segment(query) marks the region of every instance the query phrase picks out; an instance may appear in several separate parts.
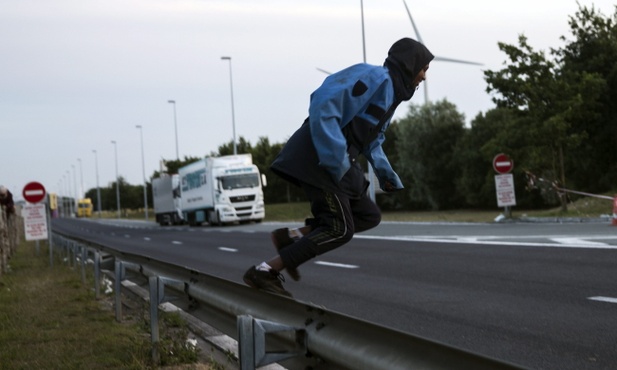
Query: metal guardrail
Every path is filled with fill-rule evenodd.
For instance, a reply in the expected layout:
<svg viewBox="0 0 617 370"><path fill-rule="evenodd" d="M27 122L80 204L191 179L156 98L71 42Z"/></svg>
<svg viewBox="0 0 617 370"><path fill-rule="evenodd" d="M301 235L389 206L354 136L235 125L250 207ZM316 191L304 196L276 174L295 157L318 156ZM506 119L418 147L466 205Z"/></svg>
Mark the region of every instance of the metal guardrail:
<svg viewBox="0 0 617 370"><path fill-rule="evenodd" d="M438 342L381 326L326 309L316 305L258 291L233 282L149 257L123 252L86 240L55 232L54 237L56 246L60 245L68 256L82 261L82 279L85 283L85 262L91 253L94 259L96 297L99 297L100 266L113 266L115 271L116 319L121 319L120 293L127 268L148 278L150 295L151 332L153 344L158 341L158 305L163 302L166 288L178 291L190 298L197 306L190 313L227 335L237 340L241 369L252 369L276 362L290 369L449 369L472 369L476 370L521 369L515 365L473 353ZM101 254L113 258L113 265L108 257L104 262ZM153 345L153 358L158 357Z"/></svg>

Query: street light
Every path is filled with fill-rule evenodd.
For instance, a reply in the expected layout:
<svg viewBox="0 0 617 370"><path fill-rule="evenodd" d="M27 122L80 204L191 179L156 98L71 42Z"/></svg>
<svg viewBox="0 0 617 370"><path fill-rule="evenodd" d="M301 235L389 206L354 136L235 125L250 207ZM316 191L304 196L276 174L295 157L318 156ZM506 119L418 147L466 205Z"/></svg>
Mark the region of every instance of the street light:
<svg viewBox="0 0 617 370"><path fill-rule="evenodd" d="M115 156L115 161L116 181L116 188L117 208L117 218L121 217L120 197L119 186L118 167L117 146L117 142L112 140L111 142L114 146Z"/></svg>
<svg viewBox="0 0 617 370"><path fill-rule="evenodd" d="M178 140L177 120L176 109L176 104L175 100L168 100L168 103L173 104L174 110L174 120L175 132L176 152L176 156L178 161L179 161L179 157Z"/></svg>
<svg viewBox="0 0 617 370"><path fill-rule="evenodd" d="M375 203L376 197L376 188L375 190L374 171L372 165L369 163L367 163L367 167L369 179L369 183L368 194L370 199ZM362 39L363 61L366 65L367 60L366 59L366 51L365 34L364 17L364 13L363 0L360 1L361 11L361 23Z"/></svg>
<svg viewBox="0 0 617 370"><path fill-rule="evenodd" d="M79 157L77 160L78 160L80 169L80 178L81 186L79 196L80 194L80 198L85 198L84 184L83 181L83 172L82 161Z"/></svg>
<svg viewBox="0 0 617 370"><path fill-rule="evenodd" d="M220 60L228 60L229 62L230 85L231 95L231 100L232 118L233 140L233 154L236 155L237 153L236 134L235 123L234 100L233 87L232 70L231 57L227 56L223 56Z"/></svg>
<svg viewBox="0 0 617 370"><path fill-rule="evenodd" d="M77 183L76 174L76 170L75 165L71 165L73 170L74 188L74 193L73 193L75 197L75 207L74 209L77 215L78 201L79 200L78 195Z"/></svg>
<svg viewBox="0 0 617 370"><path fill-rule="evenodd" d="M97 195L97 209L99 218L101 218L101 196L99 182L98 158L97 152L96 150L92 150L95 156L95 167L96 175Z"/></svg>
<svg viewBox="0 0 617 370"><path fill-rule="evenodd" d="M68 201L68 205L69 217L72 217L73 213L72 214L73 205L73 201L71 193L71 187L70 183L71 181L70 170L66 170L66 176L67 182L66 180L67 189Z"/></svg>
<svg viewBox="0 0 617 370"><path fill-rule="evenodd" d="M140 132L141 144L142 167L142 172L144 184L144 194L145 216L145 220L148 221L148 211L147 190L147 183L145 173L144 147L143 142L143 133L142 126L140 125L136 125L136 128L138 128Z"/></svg>

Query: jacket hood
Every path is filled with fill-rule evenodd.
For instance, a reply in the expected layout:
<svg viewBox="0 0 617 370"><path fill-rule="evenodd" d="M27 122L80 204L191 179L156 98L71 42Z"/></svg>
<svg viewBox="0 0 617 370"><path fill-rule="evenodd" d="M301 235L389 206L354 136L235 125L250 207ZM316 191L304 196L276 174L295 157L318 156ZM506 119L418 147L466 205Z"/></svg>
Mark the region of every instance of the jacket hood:
<svg viewBox="0 0 617 370"><path fill-rule="evenodd" d="M413 85L415 78L422 69L434 59L434 55L422 44L410 38L403 38L394 43L388 52L388 56L383 64L389 69L395 80L399 80L404 85L398 87L406 91L403 92L398 91L397 94L402 93L402 100L407 100L411 98L415 89Z"/></svg>

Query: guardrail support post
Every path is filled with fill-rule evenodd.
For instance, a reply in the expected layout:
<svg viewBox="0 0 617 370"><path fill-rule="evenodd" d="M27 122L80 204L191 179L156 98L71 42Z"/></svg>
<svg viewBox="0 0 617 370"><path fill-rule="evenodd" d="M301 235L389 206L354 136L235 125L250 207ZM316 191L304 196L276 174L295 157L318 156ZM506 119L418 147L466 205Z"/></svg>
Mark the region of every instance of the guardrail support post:
<svg viewBox="0 0 617 370"><path fill-rule="evenodd" d="M49 258L50 268L54 267L53 266L53 243L50 243L49 248Z"/></svg>
<svg viewBox="0 0 617 370"><path fill-rule="evenodd" d="M71 242L70 246L69 259L69 266L72 270L73 269L76 267L76 260L77 256L76 249L76 244L75 242Z"/></svg>
<svg viewBox="0 0 617 370"><path fill-rule="evenodd" d="M100 260L101 260L99 251L95 249L94 254L94 283L95 295L95 299L100 299Z"/></svg>
<svg viewBox="0 0 617 370"><path fill-rule="evenodd" d="M86 247L82 245L81 248L81 272L82 284L86 285L86 269L85 271L87 256L87 249Z"/></svg>
<svg viewBox="0 0 617 370"><path fill-rule="evenodd" d="M305 355L306 351L306 333L304 329L293 327L278 323L254 318L249 315L239 315L237 319L239 353L241 370L252 370L258 367L270 364L301 355ZM266 352L266 333L282 332L283 331L295 331L298 350L286 352Z"/></svg>
<svg viewBox="0 0 617 370"><path fill-rule="evenodd" d="M124 272L124 264L120 261L115 261L115 283L114 281L115 289L115 315L116 321L121 322L122 316L122 310L121 291L122 281L125 275Z"/></svg>
<svg viewBox="0 0 617 370"><path fill-rule="evenodd" d="M152 351L152 358L155 364L160 363L160 355L158 351L159 335L158 305L161 303L164 297L164 281L157 276L149 276L150 309L151 335Z"/></svg>

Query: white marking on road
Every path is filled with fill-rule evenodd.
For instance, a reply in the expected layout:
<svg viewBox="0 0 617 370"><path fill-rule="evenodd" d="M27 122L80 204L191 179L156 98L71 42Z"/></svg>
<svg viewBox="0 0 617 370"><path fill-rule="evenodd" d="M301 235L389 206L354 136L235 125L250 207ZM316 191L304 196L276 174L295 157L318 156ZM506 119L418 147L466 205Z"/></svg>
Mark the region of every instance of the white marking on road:
<svg viewBox="0 0 617 370"><path fill-rule="evenodd" d="M144 237L144 240L149 241L152 239L148 237Z"/></svg>
<svg viewBox="0 0 617 370"><path fill-rule="evenodd" d="M335 267L352 269L359 268L359 266L355 265L345 264L337 263L322 261L316 261L315 264L326 266Z"/></svg>
<svg viewBox="0 0 617 370"><path fill-rule="evenodd" d="M125 238L129 238L132 237L128 234L125 234L124 236Z"/></svg>
<svg viewBox="0 0 617 370"><path fill-rule="evenodd" d="M550 239L554 241L561 244L580 245L587 245L591 246L596 245L605 246L608 244L604 243L591 241L578 238L552 238Z"/></svg>
<svg viewBox="0 0 617 370"><path fill-rule="evenodd" d="M499 241L493 239L502 239L515 238L512 236L479 236L478 239L484 239L474 241L473 244L484 245L526 246L537 247L575 248L602 249L617 249L617 245L609 245L604 243L594 244L584 244L574 245L550 243L532 242ZM452 239L445 239L445 236L440 237L430 236L395 236L391 237L385 236L361 235L354 235L354 238L364 239L381 240L411 241L422 242L451 243L459 244L464 243L471 243L467 240L471 237L451 236L447 236Z"/></svg>
<svg viewBox="0 0 617 370"><path fill-rule="evenodd" d="M600 296L596 296L594 297L588 297L589 300L599 301L611 303L617 303L617 298L607 297Z"/></svg>
<svg viewBox="0 0 617 370"><path fill-rule="evenodd" d="M183 244L181 241L172 241L172 244L180 245Z"/></svg>
<svg viewBox="0 0 617 370"><path fill-rule="evenodd" d="M234 252L232 253L238 252L238 250L234 248L222 247L218 247L219 250L226 252Z"/></svg>

